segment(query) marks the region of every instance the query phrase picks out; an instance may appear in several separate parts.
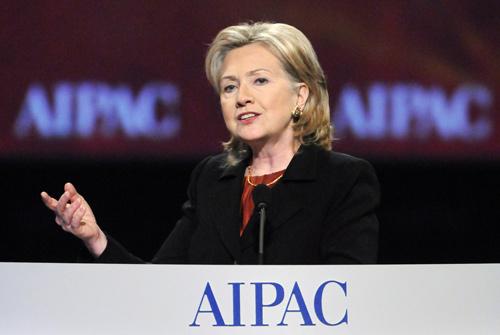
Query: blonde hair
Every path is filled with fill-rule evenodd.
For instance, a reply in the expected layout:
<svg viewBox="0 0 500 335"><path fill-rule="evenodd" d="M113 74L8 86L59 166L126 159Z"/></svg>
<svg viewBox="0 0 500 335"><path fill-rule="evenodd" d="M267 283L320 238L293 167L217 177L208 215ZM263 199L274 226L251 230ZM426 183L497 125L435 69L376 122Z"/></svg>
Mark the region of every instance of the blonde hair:
<svg viewBox="0 0 500 335"><path fill-rule="evenodd" d="M332 132L330 117L329 100L325 75L319 63L315 52L310 42L302 32L293 26L281 23L258 22L254 23L244 23L226 28L219 32L209 47L205 61L205 69L207 78L216 91L220 94L220 84L221 68L226 55L232 50L253 43L260 43L267 47L279 60L285 71L293 82L306 84L309 89L309 96L302 110L302 114L299 120L293 124L295 135L301 144L317 144L327 150L331 150ZM234 165L249 155L251 151L245 143L235 136L231 136L230 140L223 143L224 149L228 152L227 165Z"/></svg>

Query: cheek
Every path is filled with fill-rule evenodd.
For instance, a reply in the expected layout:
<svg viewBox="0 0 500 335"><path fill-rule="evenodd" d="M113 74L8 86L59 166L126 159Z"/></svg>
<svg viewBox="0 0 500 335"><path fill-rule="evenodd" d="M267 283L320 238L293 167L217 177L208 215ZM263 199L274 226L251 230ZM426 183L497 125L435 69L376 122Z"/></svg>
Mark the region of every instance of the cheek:
<svg viewBox="0 0 500 335"><path fill-rule="evenodd" d="M275 111L275 115L281 119L287 119L290 117L295 105L293 105L293 99L287 96L288 97L283 97L282 96L280 100L274 102L273 107Z"/></svg>
<svg viewBox="0 0 500 335"><path fill-rule="evenodd" d="M223 116L223 119L228 127L231 122L234 122L234 113L233 108L231 108L229 104L226 102L221 101L221 108Z"/></svg>
<svg viewBox="0 0 500 335"><path fill-rule="evenodd" d="M294 104L296 99L292 91L287 87L283 87L277 91L266 99L266 104L279 114L282 115L291 113L295 106Z"/></svg>

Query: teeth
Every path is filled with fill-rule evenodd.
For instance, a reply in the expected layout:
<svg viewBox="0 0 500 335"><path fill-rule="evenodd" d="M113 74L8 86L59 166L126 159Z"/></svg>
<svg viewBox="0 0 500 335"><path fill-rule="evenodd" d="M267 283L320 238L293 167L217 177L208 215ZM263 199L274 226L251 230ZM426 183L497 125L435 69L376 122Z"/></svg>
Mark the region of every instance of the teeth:
<svg viewBox="0 0 500 335"><path fill-rule="evenodd" d="M252 117L256 116L256 114L252 113L247 113L249 114L245 114L241 116L240 115L240 120L244 120L249 118Z"/></svg>

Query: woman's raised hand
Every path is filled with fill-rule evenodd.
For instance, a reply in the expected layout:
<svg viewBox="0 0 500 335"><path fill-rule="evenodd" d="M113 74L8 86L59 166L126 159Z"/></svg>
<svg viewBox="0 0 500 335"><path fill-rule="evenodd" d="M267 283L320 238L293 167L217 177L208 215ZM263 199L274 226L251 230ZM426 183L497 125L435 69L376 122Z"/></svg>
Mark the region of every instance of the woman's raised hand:
<svg viewBox="0 0 500 335"><path fill-rule="evenodd" d="M96 257L100 256L106 247L107 240L105 235L97 224L95 217L90 207L83 197L79 194L74 186L70 183L67 183L63 186L65 191L58 200L50 196L45 192L40 193L42 200L47 207L55 213L55 221L63 230L72 234L81 239L92 254Z"/></svg>

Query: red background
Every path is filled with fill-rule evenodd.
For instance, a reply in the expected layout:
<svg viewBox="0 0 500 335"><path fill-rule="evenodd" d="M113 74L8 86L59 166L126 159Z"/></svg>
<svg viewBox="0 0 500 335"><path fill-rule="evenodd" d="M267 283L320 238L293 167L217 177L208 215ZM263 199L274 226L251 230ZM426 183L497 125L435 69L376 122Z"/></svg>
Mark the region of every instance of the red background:
<svg viewBox="0 0 500 335"><path fill-rule="evenodd" d="M370 158L465 158L500 159L500 112L497 94L500 90L500 19L500 4L496 1L463 1L259 1L245 2L223 1L155 1L12 1L2 4L0 42L2 49L0 64L0 154L4 157L63 157L67 156L120 157L198 157L220 151L220 142L228 137L219 111L218 100L204 76L203 61L207 46L219 30L226 26L249 20L268 20L292 24L302 30L311 40L327 75L333 113L341 89L347 85L354 85L362 91L366 102L366 88L377 82L390 86L399 83L416 83L424 88L441 87L450 96L458 86L469 83L478 83L490 89L494 101L489 111L493 124L493 133L488 139L478 141L456 140L445 141L433 135L421 140L411 136L405 139L360 140L348 133L341 134L335 149ZM62 81L78 84L87 81L97 81L112 85L127 84L137 92L146 82L165 81L177 85L180 90L181 132L170 140L129 139L119 135L109 138L97 135L85 140L72 137L65 139L43 139L36 134L22 139L14 137L13 128L29 86L39 82L50 94L55 84Z"/></svg>

